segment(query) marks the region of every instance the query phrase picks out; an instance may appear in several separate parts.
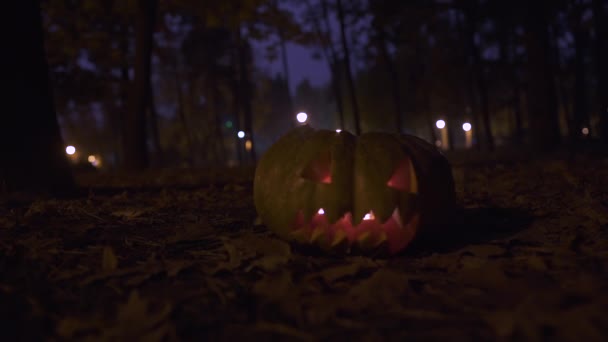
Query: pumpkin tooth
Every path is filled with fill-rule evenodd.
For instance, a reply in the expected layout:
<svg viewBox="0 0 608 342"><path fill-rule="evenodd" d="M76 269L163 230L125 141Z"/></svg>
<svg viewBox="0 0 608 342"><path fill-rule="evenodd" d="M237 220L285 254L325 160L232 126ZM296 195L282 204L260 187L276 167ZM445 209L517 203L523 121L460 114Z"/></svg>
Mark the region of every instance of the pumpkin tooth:
<svg viewBox="0 0 608 342"><path fill-rule="evenodd" d="M373 244L373 247L376 248L380 246L382 244L387 243L387 234L383 232L378 235L376 240Z"/></svg>
<svg viewBox="0 0 608 342"><path fill-rule="evenodd" d="M341 230L339 230L334 234L334 238L331 244L332 247L335 247L342 244L342 243L347 242L347 236L345 232Z"/></svg>
<svg viewBox="0 0 608 342"><path fill-rule="evenodd" d="M356 241L359 246L362 250L368 250L373 247L373 238L372 233L368 231L363 233L358 236Z"/></svg>
<svg viewBox="0 0 608 342"><path fill-rule="evenodd" d="M306 230L302 228L300 229L295 230L291 232L290 233L291 237L296 241L301 243L305 243L308 242L308 234Z"/></svg>
<svg viewBox="0 0 608 342"><path fill-rule="evenodd" d="M312 232L311 236L310 237L310 242L313 243L317 242L322 236L325 236L325 229L321 228L315 228Z"/></svg>

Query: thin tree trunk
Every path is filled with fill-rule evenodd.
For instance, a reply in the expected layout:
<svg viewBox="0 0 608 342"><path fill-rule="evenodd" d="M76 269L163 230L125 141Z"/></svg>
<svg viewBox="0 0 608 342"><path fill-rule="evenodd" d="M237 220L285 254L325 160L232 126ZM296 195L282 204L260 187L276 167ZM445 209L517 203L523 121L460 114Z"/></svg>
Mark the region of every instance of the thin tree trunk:
<svg viewBox="0 0 608 342"><path fill-rule="evenodd" d="M517 76L518 75L514 75L514 88L513 101L513 112L515 123L515 139L517 143L523 143L523 119L521 95L521 90Z"/></svg>
<svg viewBox="0 0 608 342"><path fill-rule="evenodd" d="M395 67L394 62L387 48L386 35L382 27L376 26L376 32L378 36L378 46L386 68L387 74L391 82L392 100L393 98L395 124L397 133L402 133L403 128L402 125L402 118L401 93L401 87L398 72Z"/></svg>
<svg viewBox="0 0 608 342"><path fill-rule="evenodd" d="M517 144L521 143L523 134L520 88L519 84L518 71L513 59L515 46L512 38L513 32L513 25L505 20L503 19L498 21L498 29L500 49L500 58L504 66L503 74L506 80L510 83L512 92L509 104L511 107L511 114L510 119L511 125L510 130L511 136Z"/></svg>
<svg viewBox="0 0 608 342"><path fill-rule="evenodd" d="M294 111L293 99L291 94L289 68L288 57L287 53L286 44L283 33L280 30L278 33L281 52L282 64L285 83L286 98L288 106L289 122L294 123L292 116L295 114Z"/></svg>
<svg viewBox="0 0 608 342"><path fill-rule="evenodd" d="M587 95L585 62L584 61L586 49L588 32L585 32L580 22L582 20L580 11L577 11L577 22L574 34L575 56L574 60L575 78L573 93L574 103L572 118L569 129L570 136L573 141L579 140L581 137L581 129L582 129L587 116L587 104L586 99Z"/></svg>
<svg viewBox="0 0 608 342"><path fill-rule="evenodd" d="M152 47L154 26L156 14L157 0L137 0L136 26L134 79L132 87L129 110L126 120L126 126L129 132L125 137L125 166L129 171L141 170L147 167L149 163L147 152L146 135L146 108L148 103L151 62L151 53Z"/></svg>
<svg viewBox="0 0 608 342"><path fill-rule="evenodd" d="M521 91L520 80L517 66L514 65L515 61L507 57L507 63L513 63L512 68L508 73L507 77L509 78L513 88L512 101L513 113L515 124L515 139L516 143L523 143L523 117L521 95ZM514 39L510 39L506 37L507 41L506 44L510 46L505 48L511 53L509 54L515 57L515 44ZM506 34L513 31L508 30Z"/></svg>
<svg viewBox="0 0 608 342"><path fill-rule="evenodd" d="M424 82L427 71L427 67L423 58L423 54L427 51L423 50L421 39L416 41L416 50L419 52L416 56L416 61L417 69L410 71L410 88L413 93L423 91L423 107L421 111L424 117L433 145L436 145L437 140L437 135L435 129L435 124L433 121L432 112L431 97L429 87ZM419 78L415 77L419 72ZM414 101L416 104L416 95Z"/></svg>
<svg viewBox="0 0 608 342"><path fill-rule="evenodd" d="M528 57L527 67L528 85L528 93L527 100L529 109L531 138L534 145L541 150L547 150L555 148L560 141L560 134L557 109L557 100L556 96L548 29L548 22L546 16L546 10L540 2L532 2L526 5L528 9L525 21L526 35L525 43Z"/></svg>
<svg viewBox="0 0 608 342"><path fill-rule="evenodd" d="M174 79L178 105L177 111L178 115L184 134L186 140L187 152L190 155L186 159L188 165L192 166L192 158L194 155L193 141L192 137L187 120L184 107L185 105L182 86L182 81L180 77L180 73L178 59L177 61L178 56L176 56L176 60L174 64Z"/></svg>
<svg viewBox="0 0 608 342"><path fill-rule="evenodd" d="M235 116L235 128L237 132L243 130L243 125L241 117L242 105L242 96L240 88L240 73L239 50L239 42L234 35L234 47L231 52L232 76L230 84L233 96L232 100L232 109ZM243 142L244 138L240 138L234 135L237 156L239 163L243 164ZM235 30L239 29L238 26Z"/></svg>
<svg viewBox="0 0 608 342"><path fill-rule="evenodd" d="M250 79L250 70L249 65L251 61L248 44L247 41L242 38L240 27L237 30L237 38L240 72L240 88L242 99L245 131L251 144L251 148L249 151L250 162L256 163L255 140L254 142L253 125L252 95L252 85Z"/></svg>
<svg viewBox="0 0 608 342"><path fill-rule="evenodd" d="M477 14L478 8L477 0L468 1L468 6L466 6L466 21L467 33L471 58L471 69L478 96L479 96L481 119L483 125L484 139L488 150L492 151L494 148L494 144L490 121L489 104L488 91L484 73L484 70L479 49L475 41L475 35L477 23ZM479 132L481 127L477 126Z"/></svg>
<svg viewBox="0 0 608 342"><path fill-rule="evenodd" d="M331 39L328 42L323 36L320 22L315 16L314 21L315 30L322 47L322 50L331 72L331 83L337 107L339 119L339 129L345 130L344 109L341 82L341 74L339 68L339 60ZM331 38L331 28L329 24L329 18L327 4L326 0L321 0L322 11L327 33ZM307 7L312 14L313 10L309 0L306 0Z"/></svg>
<svg viewBox="0 0 608 342"><path fill-rule="evenodd" d="M208 86L208 100L209 108L214 122L215 140L215 151L217 158L217 163L225 164L225 146L223 133L222 128L222 123L221 112L219 108L220 99L221 95L219 93L218 84L218 80L214 77Z"/></svg>
<svg viewBox="0 0 608 342"><path fill-rule="evenodd" d="M342 0L336 0L337 11L340 28L341 41L343 50L344 60L344 65L346 72L347 85L350 95L354 122L355 132L356 136L361 134L360 121L360 116L355 86L351 66L349 46L346 34L346 27L344 11L342 4Z"/></svg>
<svg viewBox="0 0 608 342"><path fill-rule="evenodd" d="M158 126L158 114L155 103L153 87L150 81L149 86L148 106L149 120L150 138L152 142L153 149L152 153L156 160L161 159L162 153L162 149L160 144L160 140Z"/></svg>
<svg viewBox="0 0 608 342"><path fill-rule="evenodd" d="M120 135L119 139L120 147L118 151L117 165L124 167L125 165L125 154L126 136L130 133L127 129L126 123L129 110L129 87L130 83L129 70L129 37L128 26L122 23L121 28L121 37L119 42L120 50L122 53L122 57L120 71L119 94L120 102L120 115L119 119Z"/></svg>
<svg viewBox="0 0 608 342"><path fill-rule="evenodd" d="M435 145L438 140L438 138L435 129L435 124L433 121L432 113L432 109L430 95L428 91L426 91L425 94L425 114L427 125L428 126L432 141L432 144Z"/></svg>
<svg viewBox="0 0 608 342"><path fill-rule="evenodd" d="M0 95L3 107L3 120L0 126L0 192L19 192L23 191L44 192L67 192L73 190L73 182L68 162L65 153L54 105L45 53L43 32L39 1L12 1L5 4L2 17L4 24L8 24L11 30L3 30L0 34L6 50L0 57L3 67L3 82L8 86Z"/></svg>
<svg viewBox="0 0 608 342"><path fill-rule="evenodd" d="M598 81L597 92L597 103L599 118L599 128L601 137L604 142L608 143L608 68L605 64L608 57L608 27L606 11L605 0L593 0L592 4L593 8L594 25L596 36L595 38L596 66Z"/></svg>

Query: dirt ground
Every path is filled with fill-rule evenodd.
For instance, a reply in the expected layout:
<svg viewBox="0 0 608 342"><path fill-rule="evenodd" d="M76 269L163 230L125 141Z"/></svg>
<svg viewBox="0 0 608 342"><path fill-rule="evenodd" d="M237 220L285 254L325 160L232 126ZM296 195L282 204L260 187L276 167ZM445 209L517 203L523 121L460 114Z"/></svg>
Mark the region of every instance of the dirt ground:
<svg viewBox="0 0 608 342"><path fill-rule="evenodd" d="M569 160L545 160L503 163L469 163L453 166L459 199L464 209L460 219L438 241L418 241L404 255L390 259L355 256L331 256L293 246L277 238L257 223L252 198L252 169L150 172L137 176L79 175L85 193L77 198L32 200L28 196L3 199L0 206L0 327L4 340L232 340L320 340L343 341L417 340L608 341L608 158L579 157Z"/></svg>

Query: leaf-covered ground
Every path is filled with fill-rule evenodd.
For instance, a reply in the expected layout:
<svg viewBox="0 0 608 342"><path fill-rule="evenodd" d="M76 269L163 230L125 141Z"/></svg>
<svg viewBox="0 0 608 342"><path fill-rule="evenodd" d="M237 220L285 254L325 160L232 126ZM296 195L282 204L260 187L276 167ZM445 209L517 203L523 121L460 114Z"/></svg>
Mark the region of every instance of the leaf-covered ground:
<svg viewBox="0 0 608 342"><path fill-rule="evenodd" d="M85 175L80 180L89 193L75 198L32 200L26 197L3 199L0 206L0 339L107 340L345 340L457 340L608 341L608 158L581 157L576 159L486 164L467 164L453 167L459 198L464 208L462 216L439 241L420 241L404 255L393 259L377 259L358 256L329 256L295 247L280 240L257 224L252 199L252 170L204 172L152 172L137 176Z"/></svg>

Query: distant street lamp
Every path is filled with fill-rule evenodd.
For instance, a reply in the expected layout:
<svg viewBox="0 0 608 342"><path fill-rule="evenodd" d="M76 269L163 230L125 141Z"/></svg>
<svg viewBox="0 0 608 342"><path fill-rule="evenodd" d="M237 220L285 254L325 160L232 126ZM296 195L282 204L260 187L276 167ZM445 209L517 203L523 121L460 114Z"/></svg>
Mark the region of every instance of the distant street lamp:
<svg viewBox="0 0 608 342"><path fill-rule="evenodd" d="M94 155L89 155L87 159L89 163L95 167L99 167L101 166L101 162L100 158L99 158Z"/></svg>
<svg viewBox="0 0 608 342"><path fill-rule="evenodd" d="M465 132L465 136L466 140L465 144L466 148L471 148L472 146L472 126L470 123L466 122L464 124L463 122L462 128Z"/></svg>
<svg viewBox="0 0 608 342"><path fill-rule="evenodd" d="M446 126L447 125L445 121L440 119L436 121L436 126L441 132L441 145L444 150L446 150L449 148L448 133Z"/></svg>
<svg viewBox="0 0 608 342"><path fill-rule="evenodd" d="M238 138L243 139L245 136L245 132L243 131L238 131L237 134Z"/></svg>
<svg viewBox="0 0 608 342"><path fill-rule="evenodd" d="M67 146L65 150L68 155L74 155L76 151L76 148L74 146L70 145L68 146Z"/></svg>
<svg viewBox="0 0 608 342"><path fill-rule="evenodd" d="M298 121L300 123L305 123L307 121L308 117L307 113L301 112L296 115L297 122Z"/></svg>

